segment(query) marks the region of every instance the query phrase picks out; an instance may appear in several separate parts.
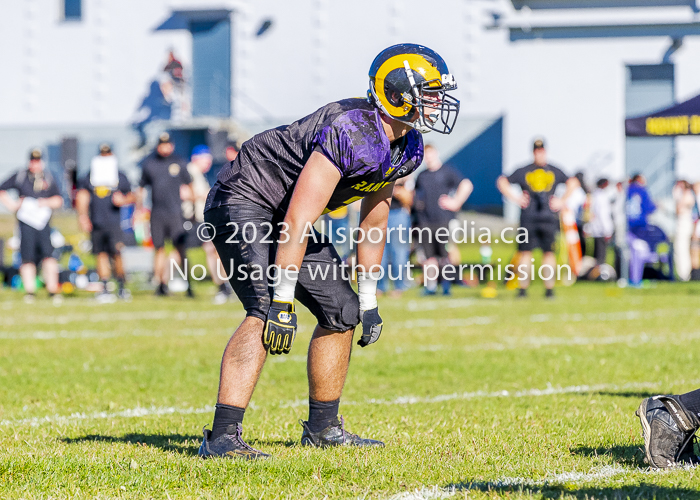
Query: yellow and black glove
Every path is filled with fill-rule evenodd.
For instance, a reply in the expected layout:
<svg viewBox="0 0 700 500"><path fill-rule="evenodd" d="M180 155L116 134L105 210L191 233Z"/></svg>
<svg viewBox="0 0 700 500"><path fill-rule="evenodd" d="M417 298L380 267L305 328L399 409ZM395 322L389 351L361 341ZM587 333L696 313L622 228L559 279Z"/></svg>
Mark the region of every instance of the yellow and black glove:
<svg viewBox="0 0 700 500"><path fill-rule="evenodd" d="M297 318L294 309L293 303L277 301L273 300L268 313L263 336L263 342L264 346L269 352L272 355L289 353L295 339L297 327Z"/></svg>
<svg viewBox="0 0 700 500"><path fill-rule="evenodd" d="M364 347L377 341L381 333L383 325L382 319L379 315L377 306L369 311L361 311L362 333L361 337L358 341L358 345Z"/></svg>

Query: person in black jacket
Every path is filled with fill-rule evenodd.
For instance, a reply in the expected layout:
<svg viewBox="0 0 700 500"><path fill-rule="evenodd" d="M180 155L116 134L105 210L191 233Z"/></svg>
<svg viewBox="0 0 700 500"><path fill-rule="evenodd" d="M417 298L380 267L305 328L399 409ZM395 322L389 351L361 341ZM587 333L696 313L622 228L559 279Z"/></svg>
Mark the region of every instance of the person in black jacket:
<svg viewBox="0 0 700 500"><path fill-rule="evenodd" d="M97 272L104 285L103 290L95 297L101 302L112 302L117 298L130 299L130 293L125 287L125 277L121 254L124 236L121 226L120 207L135 203L135 196L132 192L130 183L125 174L118 169L117 159L113 154L109 145L103 143L100 147L100 154L92 159L90 171L79 183L79 190L76 197L76 207L79 217L79 224L82 230L91 234L92 252L97 258ZM107 284L111 273L110 259L113 263L113 272L118 284L118 293L116 297L109 292Z"/></svg>
<svg viewBox="0 0 700 500"><path fill-rule="evenodd" d="M143 204L145 197L145 188L150 186L152 203L151 216L151 236L155 249L154 272L155 278L158 282L157 295L164 296L168 294L169 271L166 260L165 241L170 239L177 252L177 258L184 263L186 256L186 248L187 232L184 226L185 221L182 212L182 200L192 201L191 177L187 169L187 162L174 152L174 146L168 133L162 133L156 149L142 164L142 175L140 183L139 201ZM192 286L188 284L188 296L193 297Z"/></svg>
<svg viewBox="0 0 700 500"><path fill-rule="evenodd" d="M56 303L60 300L58 278L58 262L53 256L53 247L51 241L51 228L49 222L53 210L60 209L64 203L56 183L50 173L45 170L41 150L33 149L30 154L28 167L15 173L0 185L0 202L11 212L17 215L20 234L20 251L22 262L20 272L26 295L25 300L33 303L36 289L36 269L40 263L47 290ZM12 199L6 191L13 190L18 193L18 200Z"/></svg>

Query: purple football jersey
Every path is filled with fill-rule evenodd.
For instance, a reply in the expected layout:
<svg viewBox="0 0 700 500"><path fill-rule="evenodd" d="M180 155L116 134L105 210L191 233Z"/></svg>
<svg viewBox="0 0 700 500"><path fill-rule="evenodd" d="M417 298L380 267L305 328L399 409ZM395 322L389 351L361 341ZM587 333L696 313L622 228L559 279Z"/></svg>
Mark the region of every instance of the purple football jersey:
<svg viewBox="0 0 700 500"><path fill-rule="evenodd" d="M378 108L363 99L357 98L330 103L308 116L291 124L266 131L256 135L244 143L237 158L221 170L207 200L206 210L247 200L265 207L278 214L286 212L296 182L303 168L313 151L318 151L328 158L342 175L326 208L326 213L356 201L396 180L413 172L421 163L423 156L422 135L413 129L406 135L401 154L392 164L392 147L384 130Z"/></svg>

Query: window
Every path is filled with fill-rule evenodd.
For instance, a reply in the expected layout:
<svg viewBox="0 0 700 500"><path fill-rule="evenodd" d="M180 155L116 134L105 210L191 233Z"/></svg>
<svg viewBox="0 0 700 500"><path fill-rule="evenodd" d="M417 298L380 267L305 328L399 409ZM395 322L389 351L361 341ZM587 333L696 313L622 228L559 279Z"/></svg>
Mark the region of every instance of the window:
<svg viewBox="0 0 700 500"><path fill-rule="evenodd" d="M68 21L81 21L82 15L82 0L62 0L63 8L63 20Z"/></svg>

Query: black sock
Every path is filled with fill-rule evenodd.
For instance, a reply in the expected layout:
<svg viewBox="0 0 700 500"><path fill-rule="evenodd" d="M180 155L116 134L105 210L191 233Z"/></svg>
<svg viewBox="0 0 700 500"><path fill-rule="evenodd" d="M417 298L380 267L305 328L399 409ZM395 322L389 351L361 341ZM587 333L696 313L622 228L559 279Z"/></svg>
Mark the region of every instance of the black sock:
<svg viewBox="0 0 700 500"><path fill-rule="evenodd" d="M103 286L103 290L106 294L108 291L108 280L102 280Z"/></svg>
<svg viewBox="0 0 700 500"><path fill-rule="evenodd" d="M339 409L339 399L328 402L322 402L309 398L309 417L307 425L310 431L314 433L319 432L336 422Z"/></svg>
<svg viewBox="0 0 700 500"><path fill-rule="evenodd" d="M219 291L224 293L227 294L228 292L227 285L226 287L226 282L219 284Z"/></svg>
<svg viewBox="0 0 700 500"><path fill-rule="evenodd" d="M679 396L680 401L692 412L696 415L700 416L700 389L698 389Z"/></svg>
<svg viewBox="0 0 700 500"><path fill-rule="evenodd" d="M124 278L117 278L118 286L118 288L120 291L124 289L125 283L125 282Z"/></svg>
<svg viewBox="0 0 700 500"><path fill-rule="evenodd" d="M215 409L214 422L213 420L211 439L212 441L225 434L235 432L236 423L242 423L244 416L245 408L243 408L217 403ZM229 429L230 425L234 428Z"/></svg>

